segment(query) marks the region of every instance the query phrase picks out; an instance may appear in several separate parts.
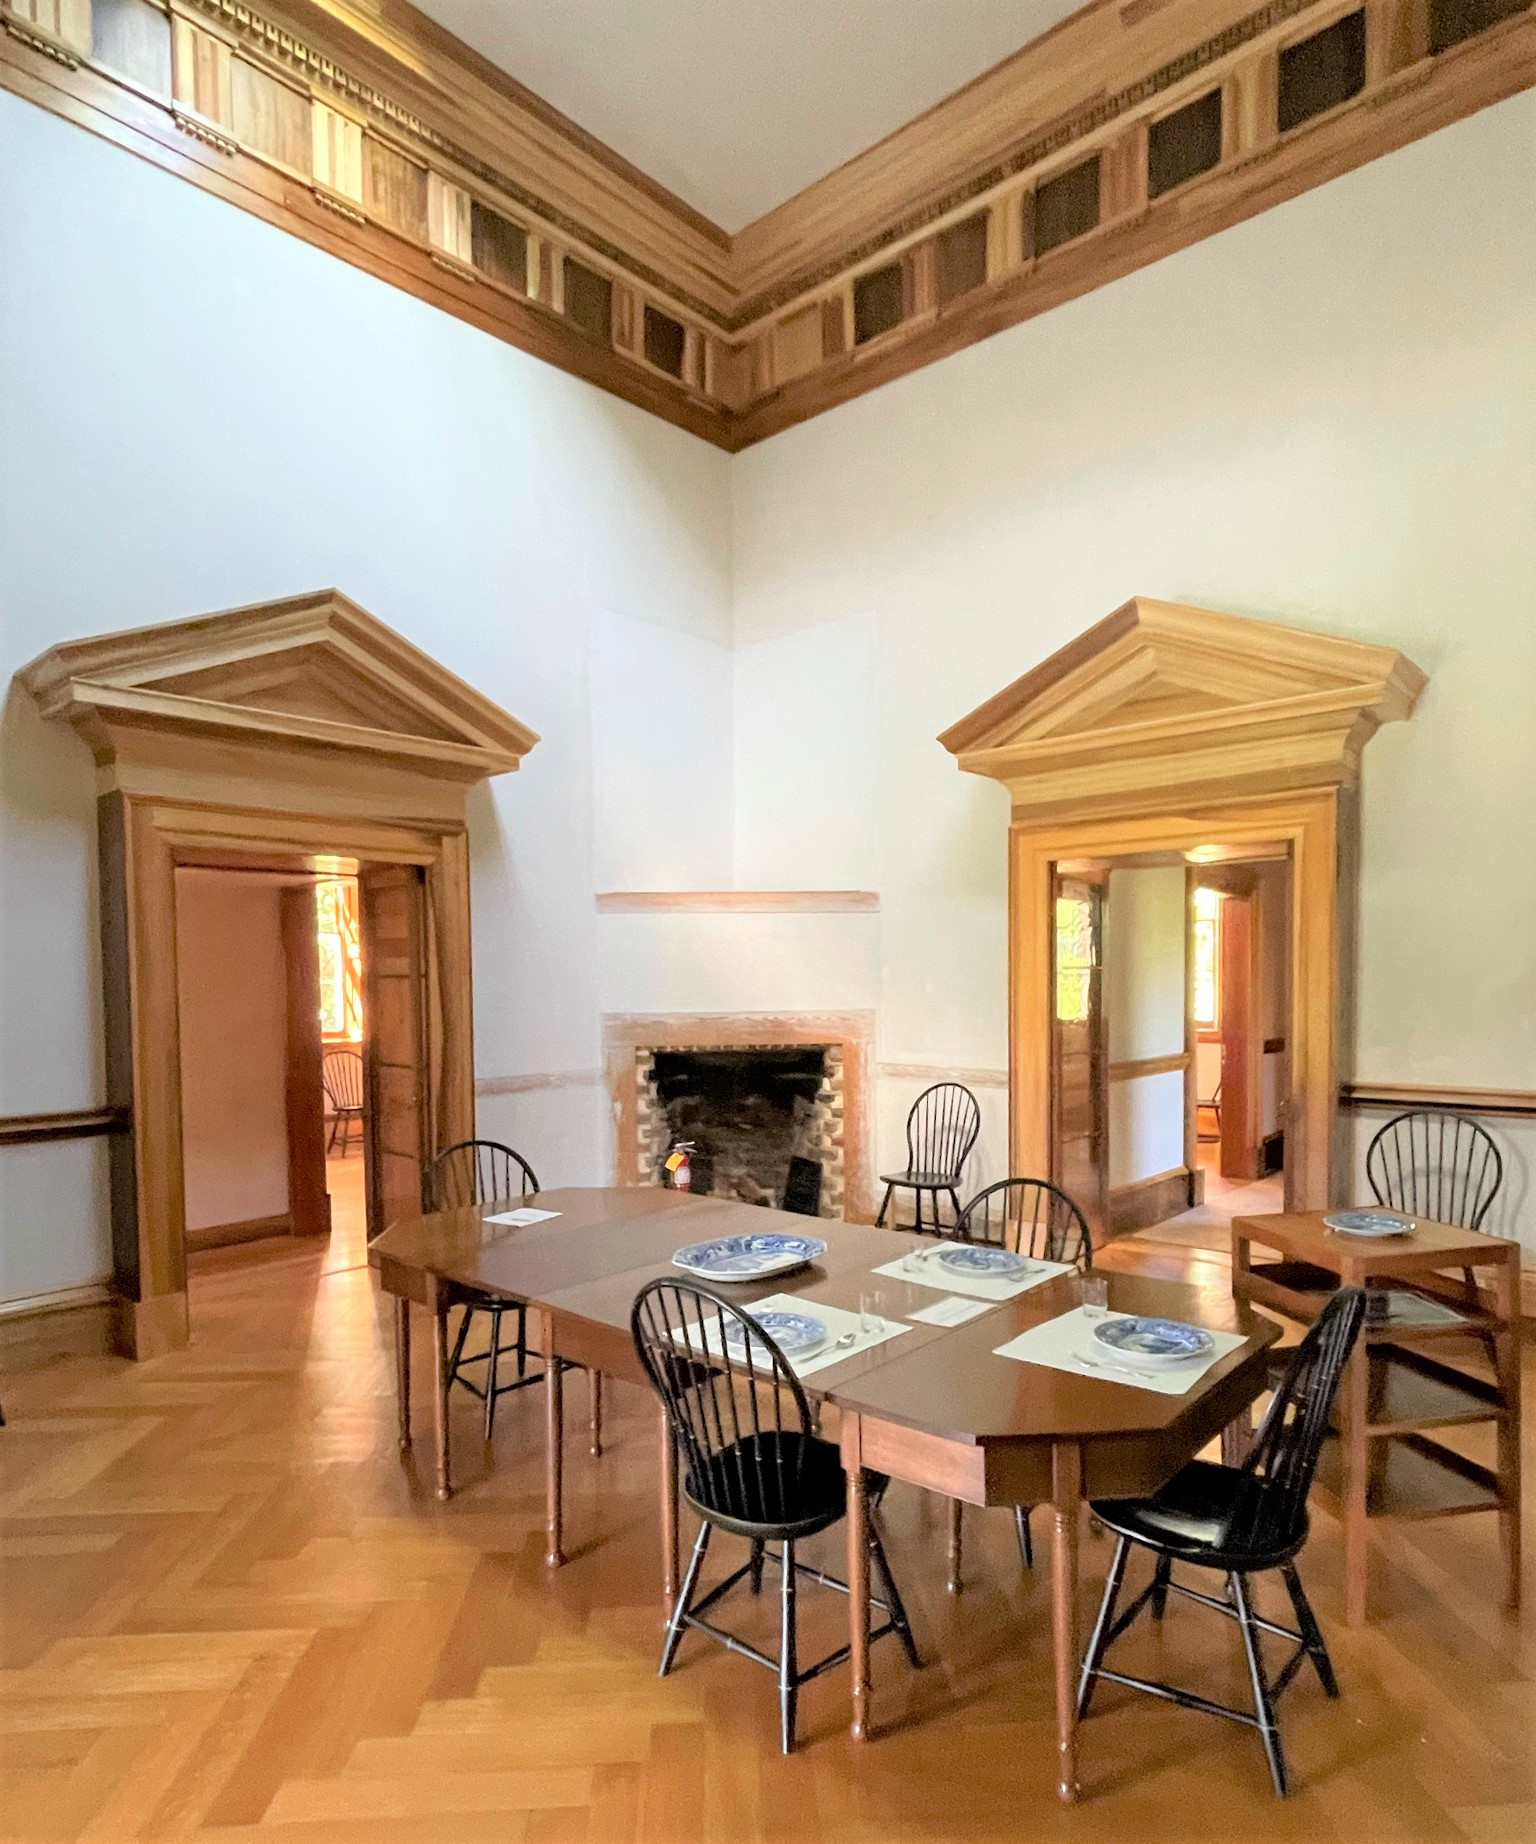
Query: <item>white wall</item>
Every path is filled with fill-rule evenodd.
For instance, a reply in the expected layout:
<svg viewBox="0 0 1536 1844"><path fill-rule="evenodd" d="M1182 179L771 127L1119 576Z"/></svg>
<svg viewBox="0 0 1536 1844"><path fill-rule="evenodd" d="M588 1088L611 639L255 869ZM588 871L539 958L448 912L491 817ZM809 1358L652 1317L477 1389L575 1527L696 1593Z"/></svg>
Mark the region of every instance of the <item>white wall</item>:
<svg viewBox="0 0 1536 1844"><path fill-rule="evenodd" d="M1536 1086L1536 445L1536 95L1513 99L1123 280L855 401L739 456L733 467L736 633L743 650L791 640L814 678L817 636L836 675L848 621L869 626L876 668L865 691L841 678L848 723L878 732L876 792L882 914L880 1030L884 1057L1002 1067L1006 1054L1005 792L961 773L933 739L941 729L1136 592L1402 646L1431 676L1413 721L1383 729L1365 753L1358 1075L1472 1086ZM770 773L743 761L746 727L738 729L738 786ZM1527 1206L1521 1233L1536 1247L1536 1221ZM771 710L753 724L772 737Z"/></svg>
<svg viewBox="0 0 1536 1844"><path fill-rule="evenodd" d="M1185 1045L1186 923L1185 869L1180 865L1111 870L1104 913L1102 998L1109 1061L1114 1064L1183 1054ZM1112 1189L1184 1166L1185 1082L1181 1072L1163 1071L1109 1084L1108 1103L1108 1180Z"/></svg>
<svg viewBox="0 0 1536 1844"><path fill-rule="evenodd" d="M189 1231L284 1215L288 1211L287 1065L287 971L282 939L279 886L226 872L181 869L176 873L176 923L186 1221Z"/></svg>
<svg viewBox="0 0 1536 1844"><path fill-rule="evenodd" d="M597 878L632 884L651 863L659 876L728 882L730 863L730 527L724 455L498 342L16 99L0 96L0 680L61 638L181 617L334 583L543 734L522 770L478 790L471 804L477 1063L482 1075L594 1070L599 1062ZM0 1112L82 1108L103 1100L92 768L86 749L12 692L0 737ZM88 1282L110 1268L100 1144L0 1151L0 1296ZM597 1180L607 1171L598 1091L576 1087L488 1102L482 1126L515 1138L549 1182ZM657 707L659 660L673 712ZM626 693L623 660L641 674Z"/></svg>

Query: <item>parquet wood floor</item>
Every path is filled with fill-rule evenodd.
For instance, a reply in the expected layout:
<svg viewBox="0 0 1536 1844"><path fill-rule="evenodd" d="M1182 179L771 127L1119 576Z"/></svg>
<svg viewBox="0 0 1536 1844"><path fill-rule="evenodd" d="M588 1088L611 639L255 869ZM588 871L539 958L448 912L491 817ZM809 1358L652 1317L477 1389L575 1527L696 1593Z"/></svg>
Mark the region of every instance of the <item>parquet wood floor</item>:
<svg viewBox="0 0 1536 1844"><path fill-rule="evenodd" d="M1005 1514L969 1513L967 1592L945 1594L943 1507L897 1488L889 1510L891 1546L930 1664L914 1675L888 1642L874 1652L879 1739L861 1749L846 1737L846 1676L834 1672L802 1694L802 1751L778 1756L770 1676L693 1635L672 1678L659 1682L653 1409L636 1393L612 1389L609 1451L593 1462L574 1441L568 1477L573 1561L552 1583L540 1566L541 1456L537 1391L505 1401L492 1471L474 1442L468 1402L458 1436L464 1491L442 1507L395 1455L388 1322L353 1240L338 1234L329 1247L256 1243L197 1258L191 1350L136 1367L102 1353L97 1319L76 1313L9 1329L0 1350L9 1427L1 1432L0 1836L29 1844L187 1839L206 1844L592 1844L1034 1839L1255 1841L1468 1839L1499 1844L1536 1837L1532 1628L1500 1613L1492 1518L1379 1528L1379 1620L1358 1633L1339 1625L1337 1530L1322 1516L1304 1564L1346 1693L1335 1705L1304 1675L1286 1695L1282 1715L1298 1792L1277 1803L1252 1733L1108 1687L1083 1733L1084 1803L1067 1811L1054 1798L1046 1563L1023 1573ZM1235 1634L1211 1614L1176 1603L1164 1630L1127 1641L1127 1658L1222 1697L1243 1694ZM844 1633L841 1597L807 1589L803 1656ZM1102 1580L1108 1544L1085 1541L1086 1605ZM1115 1259L1177 1265L1180 1250L1124 1246ZM732 1610L748 1633L772 1619L768 1597Z"/></svg>

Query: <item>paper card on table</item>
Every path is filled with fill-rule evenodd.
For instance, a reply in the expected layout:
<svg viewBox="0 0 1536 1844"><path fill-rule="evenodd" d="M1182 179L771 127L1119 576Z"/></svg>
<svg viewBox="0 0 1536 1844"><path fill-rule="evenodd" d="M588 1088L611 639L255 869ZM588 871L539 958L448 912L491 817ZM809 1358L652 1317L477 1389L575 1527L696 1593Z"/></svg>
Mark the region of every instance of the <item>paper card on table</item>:
<svg viewBox="0 0 1536 1844"><path fill-rule="evenodd" d="M488 1223L505 1224L519 1226L526 1226L558 1217L559 1212L528 1207L523 1207L511 1211L489 1216L483 1220Z"/></svg>
<svg viewBox="0 0 1536 1844"><path fill-rule="evenodd" d="M1106 1348L1101 1357L1094 1338L1094 1325L1103 1321L1097 1317L1092 1318L1080 1307L1031 1327L995 1350L994 1355L1040 1365L1094 1381L1137 1387L1168 1395L1183 1395L1216 1363L1246 1342L1244 1334L1210 1330L1214 1349L1208 1358L1182 1363L1165 1370L1140 1371L1118 1361ZM1104 1318L1126 1318L1135 1316L1110 1312Z"/></svg>
<svg viewBox="0 0 1536 1844"><path fill-rule="evenodd" d="M945 1244L932 1244L874 1269L872 1273L909 1282L922 1287L951 1292L991 1302L1007 1301L1045 1283L1058 1275L1073 1272L1073 1264L1033 1260L1025 1272L1015 1278L1003 1280L947 1270L939 1259Z"/></svg>
<svg viewBox="0 0 1536 1844"><path fill-rule="evenodd" d="M909 1313L907 1317L912 1321L943 1326L952 1326L964 1323L990 1310L992 1302L953 1297L935 1302L921 1309Z"/></svg>

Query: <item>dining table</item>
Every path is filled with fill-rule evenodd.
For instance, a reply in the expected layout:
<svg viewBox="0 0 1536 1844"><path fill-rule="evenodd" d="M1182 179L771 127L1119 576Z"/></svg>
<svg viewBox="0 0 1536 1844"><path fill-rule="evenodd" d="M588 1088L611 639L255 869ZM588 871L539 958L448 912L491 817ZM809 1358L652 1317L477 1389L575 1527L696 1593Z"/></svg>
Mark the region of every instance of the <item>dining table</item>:
<svg viewBox="0 0 1536 1844"><path fill-rule="evenodd" d="M848 1482L846 1527L853 1737L871 1736L869 1521L872 1472L978 1506L1049 1506L1053 1532L1051 1578L1058 1793L1065 1802L1078 1798L1076 1679L1079 1663L1079 1533L1086 1500L1151 1493L1229 1427L1247 1427L1252 1402L1268 1387L1266 1354L1280 1327L1247 1304L1178 1282L1117 1272L1106 1275L1109 1312L1151 1315L1225 1333L1217 1359L1181 1394L1164 1393L1113 1367L1052 1367L999 1354L999 1346L1078 1309L1078 1275L1051 1268L1033 1285L955 1325L913 1322L909 1315L962 1295L924 1283L923 1251L946 1246L913 1232L802 1216L654 1186L564 1188L400 1220L373 1241L369 1258L395 1302L399 1440L411 1448L411 1306L431 1316L433 1361L432 1418L435 1489L444 1500L452 1491L448 1393L448 1317L456 1304L487 1295L524 1306L545 1376L545 1561L554 1568L565 1561L564 1380L567 1366L645 1386L629 1325L633 1300L647 1280L677 1273L673 1253L697 1241L774 1230L824 1239L826 1252L794 1272L718 1289L743 1306L772 1294L870 1317L888 1334L805 1376L801 1383L829 1439L835 1429ZM658 1403L663 1598L669 1612L680 1582L677 1446Z"/></svg>

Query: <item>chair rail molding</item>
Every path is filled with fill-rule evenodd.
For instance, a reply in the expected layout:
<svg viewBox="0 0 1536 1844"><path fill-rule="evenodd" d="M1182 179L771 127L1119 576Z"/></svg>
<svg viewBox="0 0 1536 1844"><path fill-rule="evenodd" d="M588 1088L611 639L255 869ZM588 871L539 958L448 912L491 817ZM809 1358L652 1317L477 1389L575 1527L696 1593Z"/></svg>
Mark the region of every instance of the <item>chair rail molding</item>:
<svg viewBox="0 0 1536 1844"><path fill-rule="evenodd" d="M15 676L47 717L70 723L90 748L97 764L103 979L113 1255L119 1342L134 1357L156 1356L188 1342L175 874L180 865L304 872L348 870L411 880L414 901L398 902L365 947L378 973L408 966L419 942L431 941L431 973L419 998L429 1047L415 1065L375 1062L376 1109L397 1136L414 1120L427 1147L470 1135L474 1105L466 789L481 778L515 769L538 739L530 729L337 591L330 591L56 645ZM385 1142L371 1174L370 1220L383 1215L400 1167L420 1175L420 1158Z"/></svg>
<svg viewBox="0 0 1536 1844"><path fill-rule="evenodd" d="M1338 1201L1349 1170L1347 1133L1338 1104L1341 1072L1353 1053L1355 909L1358 901L1357 796L1360 751L1381 723L1408 718L1427 680L1397 649L1138 596L953 724L939 739L964 770L1001 781L1010 791L1010 1150L1013 1170L1051 1174L1051 1034L1054 1011L1054 878L1060 863L1178 853L1190 862L1214 851L1232 856L1257 846L1290 857L1294 890L1291 1011L1287 1029L1292 1100L1287 1122L1287 1209L1319 1208ZM1149 1073L1121 1065L1122 1078Z"/></svg>
<svg viewBox="0 0 1536 1844"><path fill-rule="evenodd" d="M1536 83L1536 20L1529 0L1493 0L1478 9L1436 0L1176 0L1150 6L1086 7L945 101L731 237L402 0L381 8L344 0L0 0L0 83L25 98L471 323L732 452L1186 246ZM1293 48L1339 28L1348 51L1330 83L1293 92L1283 73Z"/></svg>

